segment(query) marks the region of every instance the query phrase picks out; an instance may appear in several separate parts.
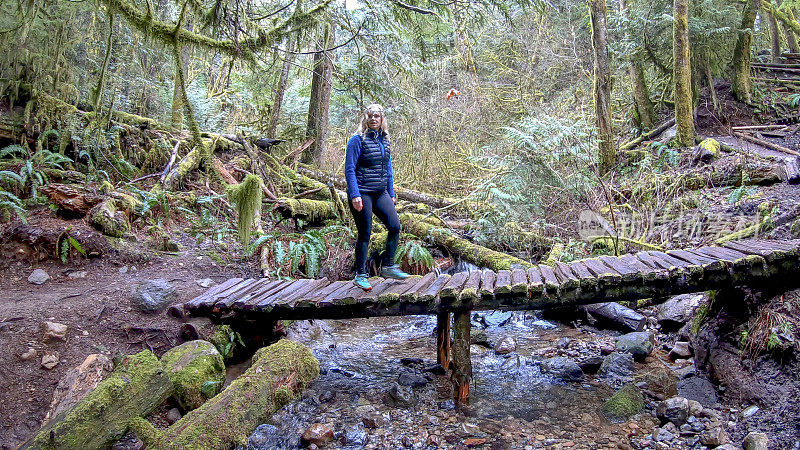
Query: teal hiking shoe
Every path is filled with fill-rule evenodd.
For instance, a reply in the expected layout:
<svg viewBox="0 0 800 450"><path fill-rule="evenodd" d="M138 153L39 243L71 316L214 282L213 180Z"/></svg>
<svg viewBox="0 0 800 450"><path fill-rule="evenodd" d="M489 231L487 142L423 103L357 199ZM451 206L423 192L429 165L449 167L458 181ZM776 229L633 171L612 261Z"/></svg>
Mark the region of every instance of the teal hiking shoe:
<svg viewBox="0 0 800 450"><path fill-rule="evenodd" d="M383 278L392 279L404 280L410 276L409 274L404 272L400 269L398 265L392 265L383 267L380 274Z"/></svg>
<svg viewBox="0 0 800 450"><path fill-rule="evenodd" d="M371 291L372 287L368 280L368 275L366 274L357 274L353 281L355 285L361 288L366 291Z"/></svg>

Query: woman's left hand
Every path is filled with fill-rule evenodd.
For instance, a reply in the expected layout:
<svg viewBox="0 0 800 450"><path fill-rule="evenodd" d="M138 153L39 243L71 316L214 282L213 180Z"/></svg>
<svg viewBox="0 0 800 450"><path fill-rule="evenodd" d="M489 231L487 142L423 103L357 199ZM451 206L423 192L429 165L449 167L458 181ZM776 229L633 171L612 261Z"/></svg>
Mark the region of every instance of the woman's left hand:
<svg viewBox="0 0 800 450"><path fill-rule="evenodd" d="M396 205L396 197L391 197L393 204Z"/></svg>

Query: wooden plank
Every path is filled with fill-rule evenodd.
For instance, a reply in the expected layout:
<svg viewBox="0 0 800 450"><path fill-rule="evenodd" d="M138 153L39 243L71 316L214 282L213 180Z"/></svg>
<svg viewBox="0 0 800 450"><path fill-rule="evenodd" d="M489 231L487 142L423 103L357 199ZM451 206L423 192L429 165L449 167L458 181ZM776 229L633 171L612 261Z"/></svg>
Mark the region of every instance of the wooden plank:
<svg viewBox="0 0 800 450"><path fill-rule="evenodd" d="M479 291L481 298L485 301L492 301L494 298L494 291L497 277L497 273L489 269L484 269L481 273L481 285Z"/></svg>
<svg viewBox="0 0 800 450"><path fill-rule="evenodd" d="M620 260L631 267L635 268L638 273L640 273L644 282L664 281L669 279L669 271L662 269L656 269L652 268L641 261L635 256L631 254L627 254L620 257Z"/></svg>
<svg viewBox="0 0 800 450"><path fill-rule="evenodd" d="M362 303L374 301L380 293L384 292L389 287L393 284L391 279L385 279L381 277L374 277L369 279L372 289L369 291L364 291L360 294L354 294L354 298L357 303ZM335 304L339 303L344 298L333 298L332 301Z"/></svg>
<svg viewBox="0 0 800 450"><path fill-rule="evenodd" d="M455 274L454 274L442 288L439 293L440 299L450 301L457 299L462 287L469 277L469 272L460 272Z"/></svg>
<svg viewBox="0 0 800 450"><path fill-rule="evenodd" d="M326 286L331 283L326 277L313 280L289 295L282 300L280 304L286 304L289 308L293 308L301 304L304 306L308 306L309 302L305 301L307 294L315 292L321 288Z"/></svg>
<svg viewBox="0 0 800 450"><path fill-rule="evenodd" d="M699 256L684 250L677 249L679 250L667 250L667 254L672 256L683 260L695 265L702 266L715 262L716 260L709 257Z"/></svg>
<svg viewBox="0 0 800 450"><path fill-rule="evenodd" d="M191 309L196 308L210 298L210 296L228 288L242 281L242 278L232 278L227 280L222 283L212 287L207 290L202 294L196 297L185 304L186 309Z"/></svg>
<svg viewBox="0 0 800 450"><path fill-rule="evenodd" d="M231 298L235 299L244 293L249 292L252 286L258 282L258 280L253 278L244 280L238 284L222 292L212 295L211 297L214 301L210 306L216 310L224 307L227 300Z"/></svg>
<svg viewBox="0 0 800 450"><path fill-rule="evenodd" d="M598 259L591 258L587 259L581 260L592 274L598 279L598 289L605 289L614 286L618 286L622 281L621 275Z"/></svg>
<svg viewBox="0 0 800 450"><path fill-rule="evenodd" d="M676 258L666 253L659 251L648 251L647 253L651 255L658 260L665 262L669 265L668 269L672 270L674 268L686 268L697 265L688 262L681 259Z"/></svg>
<svg viewBox="0 0 800 450"><path fill-rule="evenodd" d="M598 279L589 270L583 261L579 260L571 262L568 264L571 270L578 278L580 282L580 287L583 292L587 294L595 291L598 286Z"/></svg>
<svg viewBox="0 0 800 450"><path fill-rule="evenodd" d="M253 309L263 300L279 289L281 289L292 282L288 280L277 280L269 284L262 289L259 290L259 292L248 299L241 304L234 306L239 309L249 310Z"/></svg>
<svg viewBox="0 0 800 450"><path fill-rule="evenodd" d="M450 275L445 274L441 274L419 295L418 299L424 302L429 302L435 299L438 295L439 290L449 281Z"/></svg>
<svg viewBox="0 0 800 450"><path fill-rule="evenodd" d="M336 282L331 284L339 283L343 283L336 287L329 289L322 288L328 291L324 293L324 298L322 295L310 300L310 303L315 304L319 307L327 307L336 304L340 305L345 304L352 304L356 303L356 299L365 293L362 288L354 284L352 281L348 282L344 282Z"/></svg>
<svg viewBox="0 0 800 450"><path fill-rule="evenodd" d="M385 291L379 294L377 299L381 304L389 305L396 302L401 301L401 295L410 289L416 284L417 280L412 279L410 277L404 280L397 280L398 282Z"/></svg>
<svg viewBox="0 0 800 450"><path fill-rule="evenodd" d="M603 256L599 256L599 259L605 264L621 275L623 281L627 283L642 280L643 278L638 269L628 261L619 257Z"/></svg>
<svg viewBox="0 0 800 450"><path fill-rule="evenodd" d="M669 271L671 265L665 262L660 261L652 255L645 251L640 251L635 254L636 258L644 264L651 268L655 270L665 270Z"/></svg>
<svg viewBox="0 0 800 450"><path fill-rule="evenodd" d="M559 285L558 279L555 274L551 266L540 264L538 268L543 280L545 290L549 293L553 293L557 292Z"/></svg>
<svg viewBox="0 0 800 450"><path fill-rule="evenodd" d="M580 279L575 275L567 264L560 262L555 262L553 268L561 291L566 291L578 289L580 286Z"/></svg>
<svg viewBox="0 0 800 450"><path fill-rule="evenodd" d="M501 270L497 272L497 277L494 291L495 295L507 295L511 294L511 271L507 270Z"/></svg>
<svg viewBox="0 0 800 450"><path fill-rule="evenodd" d="M481 284L481 280L484 272L480 270L474 270L469 272L469 275L459 295L459 302L462 304L471 306L481 298L479 291ZM527 285L526 290L527 292Z"/></svg>
<svg viewBox="0 0 800 450"><path fill-rule="evenodd" d="M668 266L672 282L678 285L684 286L688 284L696 284L702 279L704 271L702 266L698 265L659 251L649 251L649 253L657 260Z"/></svg>
<svg viewBox="0 0 800 450"><path fill-rule="evenodd" d="M307 289L312 283L315 279L298 279L286 288L281 294L271 302L271 306L283 306L288 305L291 299L295 298L298 291L303 291Z"/></svg>
<svg viewBox="0 0 800 450"><path fill-rule="evenodd" d="M434 272L430 272L418 280L405 292L401 296L401 301L408 302L413 302L417 300L420 291L422 291L428 287L436 279L436 275Z"/></svg>
<svg viewBox="0 0 800 450"><path fill-rule="evenodd" d="M264 278L263 278L257 280L245 288L239 290L235 293L226 297L226 298L219 300L214 306L215 311L223 311L231 308L235 308L235 304L240 302L243 304L247 299L251 298L266 286L267 286L274 281Z"/></svg>
<svg viewBox="0 0 800 450"><path fill-rule="evenodd" d="M528 289L528 280L525 269L518 268L511 271L511 290L513 294L520 295L527 295Z"/></svg>
<svg viewBox="0 0 800 450"><path fill-rule="evenodd" d="M294 291L294 289L301 286L308 281L304 279L299 280L295 280L281 288L275 290L269 295L258 303L254 309L263 310L272 306L273 303L277 303L284 297Z"/></svg>
<svg viewBox="0 0 800 450"><path fill-rule="evenodd" d="M538 267L534 266L528 269L526 274L528 278L528 291L530 296L536 296L540 294L544 291L544 282Z"/></svg>
<svg viewBox="0 0 800 450"><path fill-rule="evenodd" d="M734 241L723 244L723 247L728 248L748 254L761 256L766 258L771 256L772 252L768 250L758 247L754 247L750 245L745 241Z"/></svg>

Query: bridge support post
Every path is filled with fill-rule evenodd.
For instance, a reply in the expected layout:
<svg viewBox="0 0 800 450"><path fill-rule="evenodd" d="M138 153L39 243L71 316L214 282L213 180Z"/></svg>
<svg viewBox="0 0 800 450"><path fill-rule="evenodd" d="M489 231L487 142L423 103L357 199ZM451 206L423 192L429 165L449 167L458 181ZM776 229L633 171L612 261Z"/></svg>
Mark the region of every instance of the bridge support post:
<svg viewBox="0 0 800 450"><path fill-rule="evenodd" d="M446 370L448 369L450 360L450 355L451 341L450 336L451 332L450 321L450 311L445 311L437 314L437 341L437 362Z"/></svg>
<svg viewBox="0 0 800 450"><path fill-rule="evenodd" d="M454 329L454 339L452 349L452 357L453 363L452 380L454 387L454 400L456 404L464 405L469 403L469 384L472 379L472 367L470 357L470 331L471 327L470 320L471 310L463 310L454 313L453 327Z"/></svg>

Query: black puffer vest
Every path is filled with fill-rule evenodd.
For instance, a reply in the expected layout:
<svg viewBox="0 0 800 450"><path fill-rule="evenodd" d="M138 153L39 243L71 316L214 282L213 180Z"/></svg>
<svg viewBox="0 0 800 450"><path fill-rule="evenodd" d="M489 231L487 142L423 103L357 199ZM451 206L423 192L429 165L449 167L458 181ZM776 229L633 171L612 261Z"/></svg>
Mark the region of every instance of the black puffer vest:
<svg viewBox="0 0 800 450"><path fill-rule="evenodd" d="M378 132L371 129L366 131L361 139L362 146L362 150L355 169L357 183L360 191L368 193L382 192L387 189L388 175L388 166L390 158L390 143L384 134L382 143L384 148L383 156L381 150L381 146L378 141Z"/></svg>

